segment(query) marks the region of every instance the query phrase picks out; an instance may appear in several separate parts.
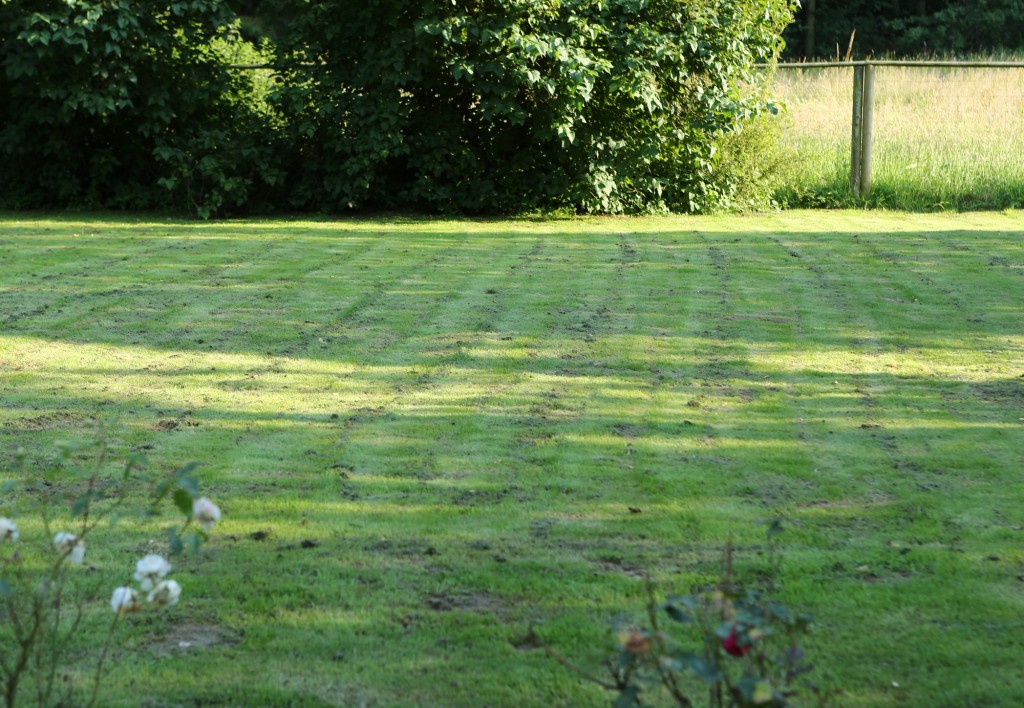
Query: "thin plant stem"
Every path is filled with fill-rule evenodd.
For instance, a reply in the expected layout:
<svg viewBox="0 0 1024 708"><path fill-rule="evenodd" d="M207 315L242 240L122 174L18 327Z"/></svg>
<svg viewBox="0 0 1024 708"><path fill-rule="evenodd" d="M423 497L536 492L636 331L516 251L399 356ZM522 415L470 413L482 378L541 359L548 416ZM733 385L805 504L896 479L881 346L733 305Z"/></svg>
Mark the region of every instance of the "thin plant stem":
<svg viewBox="0 0 1024 708"><path fill-rule="evenodd" d="M535 646L542 649L551 657L568 669L572 671L588 681L593 683L607 690L619 690L622 686L611 684L592 675L582 669L566 658L559 654L539 637L531 627L528 637L529 641Z"/></svg>
<svg viewBox="0 0 1024 708"><path fill-rule="evenodd" d="M43 619L43 608L40 600L35 598L32 605L33 615L33 623L30 632L20 640L20 654L17 661L12 670L12 674L7 682L5 698L8 708L13 708L16 702L20 680L22 675L29 663L32 649L36 642Z"/></svg>
<svg viewBox="0 0 1024 708"><path fill-rule="evenodd" d="M113 620L111 624L98 661L94 678L92 691L90 700L88 704L89 707L95 706L98 698L99 689L102 677L103 666L107 657L114 633L120 618L120 613L116 612Z"/></svg>
<svg viewBox="0 0 1024 708"><path fill-rule="evenodd" d="M647 577L648 601L647 607L652 636L659 656L663 656L668 652L661 632L657 617L657 606L654 589L653 582ZM683 694L679 686L674 672L666 668L656 658L654 664L663 684L670 692L677 705L687 707L692 706L692 701Z"/></svg>

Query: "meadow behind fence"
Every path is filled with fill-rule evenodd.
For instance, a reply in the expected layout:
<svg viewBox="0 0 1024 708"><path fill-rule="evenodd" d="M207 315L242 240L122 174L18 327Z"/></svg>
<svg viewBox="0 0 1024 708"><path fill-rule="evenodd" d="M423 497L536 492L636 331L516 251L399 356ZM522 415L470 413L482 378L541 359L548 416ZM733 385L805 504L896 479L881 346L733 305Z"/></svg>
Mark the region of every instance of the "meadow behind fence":
<svg viewBox="0 0 1024 708"><path fill-rule="evenodd" d="M869 205L917 210L1007 208L1024 205L1024 67L979 68L969 67L875 66L872 191L866 200ZM853 72L852 66L813 68L778 68L775 78L774 95L786 104L782 142L794 168L785 175L776 194L783 205L795 207L839 206L856 204L849 182Z"/></svg>

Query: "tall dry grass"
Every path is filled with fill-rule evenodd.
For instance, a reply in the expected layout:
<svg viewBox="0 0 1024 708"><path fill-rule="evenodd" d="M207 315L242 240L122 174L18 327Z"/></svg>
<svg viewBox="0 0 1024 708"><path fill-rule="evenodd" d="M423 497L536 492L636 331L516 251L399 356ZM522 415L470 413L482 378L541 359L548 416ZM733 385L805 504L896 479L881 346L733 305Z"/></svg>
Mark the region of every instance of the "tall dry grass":
<svg viewBox="0 0 1024 708"><path fill-rule="evenodd" d="M874 119L873 188L867 204L916 210L1004 208L1024 206L1024 69L876 67ZM866 201L854 199L849 186L853 70L849 68L778 69L773 93L787 105L782 147L790 156L792 169L776 196L788 206L846 206Z"/></svg>

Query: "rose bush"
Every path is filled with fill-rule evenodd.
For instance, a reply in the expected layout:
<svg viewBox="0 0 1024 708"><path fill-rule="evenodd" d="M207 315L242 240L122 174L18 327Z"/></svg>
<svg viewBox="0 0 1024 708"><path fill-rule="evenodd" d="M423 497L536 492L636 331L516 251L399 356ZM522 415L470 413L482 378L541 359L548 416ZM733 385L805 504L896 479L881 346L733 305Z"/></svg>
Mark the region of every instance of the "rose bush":
<svg viewBox="0 0 1024 708"><path fill-rule="evenodd" d="M34 507L44 530L50 529L53 509L62 506L60 498L53 497L51 489L80 489L78 496L66 500L74 531L60 530L49 540L23 537L10 513L0 518L0 690L7 707L14 706L28 690L38 704L96 704L103 670L117 626L127 616L145 609L140 591L126 584L114 588L109 600L114 616L103 641L90 641L100 648L89 699L73 692L82 688L69 683L60 690L71 691L64 698L55 696L55 682L77 634L96 631L93 622L83 621L92 614L85 599L91 593L80 581L86 550L85 540L104 522L131 515L129 507L145 498L140 492L148 493L148 502L134 509L141 518L150 519L158 513L161 503L170 496L184 519L169 530L171 553L198 548L222 512L211 500L199 496L198 480L194 477L195 462L179 468L162 478L145 480L146 458L129 454L119 470L109 470L109 426L102 426L97 440L81 445L63 445L56 459L46 469L28 471L24 451L17 455L24 482L4 484L5 504L22 510ZM183 590L177 581L166 579L173 567L162 555L149 554L138 560L133 577L145 594L146 604L155 608L167 608L178 604ZM190 524L201 524L203 531L188 532Z"/></svg>

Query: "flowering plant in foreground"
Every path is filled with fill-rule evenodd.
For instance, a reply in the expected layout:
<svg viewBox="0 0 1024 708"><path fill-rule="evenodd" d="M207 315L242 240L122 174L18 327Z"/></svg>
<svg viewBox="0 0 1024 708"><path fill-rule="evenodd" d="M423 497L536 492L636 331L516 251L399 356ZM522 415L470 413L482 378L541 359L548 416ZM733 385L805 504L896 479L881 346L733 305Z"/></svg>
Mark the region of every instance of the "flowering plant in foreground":
<svg viewBox="0 0 1024 708"><path fill-rule="evenodd" d="M83 445L62 445L55 460L40 472L26 473L27 455L19 450L18 463L25 483L8 482L2 489L8 507L31 511L40 518L39 533L27 522L20 529L14 514L0 506L0 533L0 694L9 708L28 693L36 704L96 704L105 664L118 624L133 613L172 607L180 601L182 586L169 577L173 565L160 554L148 554L139 559L131 576L139 589L128 583L112 589L109 606L113 614L97 659L88 698L72 695L78 688L69 674L61 676L73 635L90 631L95 584L78 568L86 562L86 538L102 523L128 517L132 500L149 497L138 510L144 517L154 517L165 500L170 498L183 519L167 531L171 555L198 548L221 516L220 510L210 499L200 496L193 462L159 479L147 480L142 477L148 461L133 453L111 470L109 425L100 426L97 439ZM51 514L66 503L70 514L54 534ZM76 495L61 496L60 489L76 489ZM189 530L193 523L201 529Z"/></svg>
<svg viewBox="0 0 1024 708"><path fill-rule="evenodd" d="M171 571L171 564L161 556L153 554L149 554L138 561L136 565L136 570L133 577L139 582L142 589L147 591L153 588L165 576Z"/></svg>
<svg viewBox="0 0 1024 708"><path fill-rule="evenodd" d="M220 510L211 500L206 497L201 497L194 500L192 507L192 514L194 519L202 526L205 531L209 531L221 518L221 514Z"/></svg>
<svg viewBox="0 0 1024 708"><path fill-rule="evenodd" d="M609 679L595 677L556 652L531 629L530 640L566 667L617 695L615 708L644 706L644 694L660 687L677 706L698 706L699 684L706 686L707 706L765 706L779 708L793 705L799 679L812 670L799 646L799 639L810 630L811 617L793 613L767 596L761 589L741 586L733 577L733 551L730 543L723 552L723 575L717 585L701 588L691 594L671 597L659 604L650 585L646 614L647 626L626 628L618 633L616 655L607 662ZM806 691L817 704L825 705L832 696L807 683ZM778 521L769 528L770 544L781 529ZM778 555L773 547L768 555L776 572Z"/></svg>
<svg viewBox="0 0 1024 708"><path fill-rule="evenodd" d="M58 532L53 539L53 544L58 553L68 561L73 564L80 565L84 563L85 547L84 542L75 535L68 532Z"/></svg>

